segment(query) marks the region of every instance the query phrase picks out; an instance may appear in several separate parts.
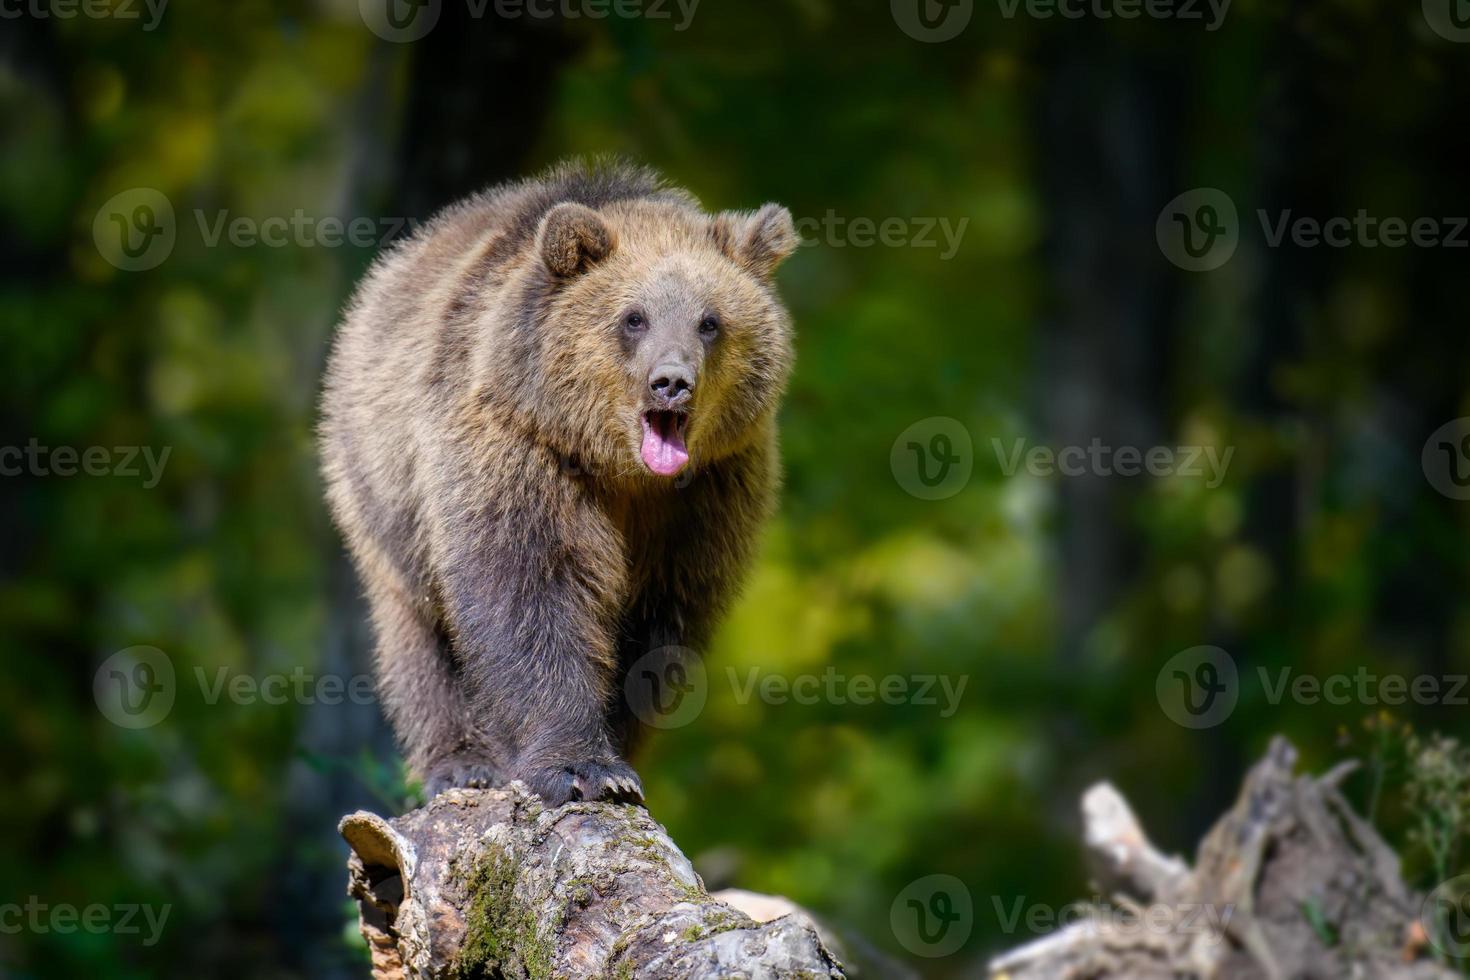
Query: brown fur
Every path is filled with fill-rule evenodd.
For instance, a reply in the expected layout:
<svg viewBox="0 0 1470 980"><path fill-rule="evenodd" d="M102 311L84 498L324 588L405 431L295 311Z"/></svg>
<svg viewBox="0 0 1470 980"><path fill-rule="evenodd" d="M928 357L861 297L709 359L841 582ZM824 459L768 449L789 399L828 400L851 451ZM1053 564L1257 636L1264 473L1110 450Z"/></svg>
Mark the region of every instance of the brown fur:
<svg viewBox="0 0 1470 980"><path fill-rule="evenodd" d="M769 278L796 243L789 213L771 204L752 214L705 215L690 194L664 186L653 173L619 164L568 164L530 181L491 190L452 207L374 265L345 314L328 367L320 432L329 503L364 580L375 623L380 696L412 765L431 790L522 779L549 801L642 795L636 776L621 758L638 727L622 697L623 674L638 656L671 644L698 649L736 590L760 526L773 506L778 473L774 416L792 359L789 321ZM687 434L690 464L676 479L654 475L638 455L650 381L665 360L679 365L693 383Z"/></svg>

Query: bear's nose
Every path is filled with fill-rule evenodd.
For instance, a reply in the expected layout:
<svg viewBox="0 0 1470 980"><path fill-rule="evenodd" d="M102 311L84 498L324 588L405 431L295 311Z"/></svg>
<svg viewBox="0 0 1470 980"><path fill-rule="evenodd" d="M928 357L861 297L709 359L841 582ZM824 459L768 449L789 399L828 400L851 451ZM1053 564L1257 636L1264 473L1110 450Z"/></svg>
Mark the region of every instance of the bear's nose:
<svg viewBox="0 0 1470 980"><path fill-rule="evenodd" d="M654 368L650 375L650 389L656 402L663 408L677 408L691 399L694 386L694 373L684 366L677 364L665 364Z"/></svg>

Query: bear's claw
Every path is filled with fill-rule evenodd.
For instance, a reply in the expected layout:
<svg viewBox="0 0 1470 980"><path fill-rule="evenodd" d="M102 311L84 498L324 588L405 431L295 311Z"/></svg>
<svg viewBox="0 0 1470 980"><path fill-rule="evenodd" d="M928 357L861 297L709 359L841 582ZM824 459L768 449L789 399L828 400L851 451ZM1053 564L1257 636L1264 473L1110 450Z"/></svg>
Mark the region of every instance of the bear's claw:
<svg viewBox="0 0 1470 980"><path fill-rule="evenodd" d="M531 789L549 806L555 807L571 801L604 801L638 803L643 801L641 782L631 767L619 760L605 761L589 761L538 770L523 778Z"/></svg>
<svg viewBox="0 0 1470 980"><path fill-rule="evenodd" d="M450 788L486 789L496 786L499 782L494 766L488 763L462 758L451 758L430 770L424 781L425 800L431 800Z"/></svg>

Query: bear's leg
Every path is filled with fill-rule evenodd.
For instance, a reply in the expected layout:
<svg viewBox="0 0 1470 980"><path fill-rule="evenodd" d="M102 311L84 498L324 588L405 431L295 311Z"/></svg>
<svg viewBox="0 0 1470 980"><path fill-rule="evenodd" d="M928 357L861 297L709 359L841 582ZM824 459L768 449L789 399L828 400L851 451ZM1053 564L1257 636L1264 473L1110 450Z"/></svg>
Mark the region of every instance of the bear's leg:
<svg viewBox="0 0 1470 980"><path fill-rule="evenodd" d="M552 807L574 799L642 799L641 783L614 747L608 725L610 703L617 697L614 637L625 571L620 555L621 542L600 513L553 474L543 477L536 494L521 492L500 497L493 512L459 515L466 525L447 518L444 602L476 729L493 734L510 755L509 778L521 779Z"/></svg>
<svg viewBox="0 0 1470 980"><path fill-rule="evenodd" d="M650 725L659 724L662 717L682 703L681 683L687 674L681 670L688 655L685 638L671 626L680 617L661 601L651 601L645 595L625 617L620 632L617 678L617 694L610 709L609 728L613 743L625 757L632 755L642 742ZM657 615L656 609L664 609L664 616Z"/></svg>
<svg viewBox="0 0 1470 980"><path fill-rule="evenodd" d="M451 787L490 787L501 781L504 761L483 736L473 733L454 663L443 637L428 617L428 610L416 609L403 588L381 583L369 592L377 641L377 673L379 697L413 772L424 781L425 793L430 799Z"/></svg>
<svg viewBox="0 0 1470 980"><path fill-rule="evenodd" d="M561 604L570 598L546 582L516 603L494 603L506 616L495 626L480 620L481 628L464 628L487 611L483 606L456 619L457 651L476 706L479 728L495 733L513 757L507 777L522 780L551 807L573 800L642 800L642 787L636 772L619 756L608 727L609 701L621 693L610 689L614 672L595 655L600 639L571 625L579 617Z"/></svg>

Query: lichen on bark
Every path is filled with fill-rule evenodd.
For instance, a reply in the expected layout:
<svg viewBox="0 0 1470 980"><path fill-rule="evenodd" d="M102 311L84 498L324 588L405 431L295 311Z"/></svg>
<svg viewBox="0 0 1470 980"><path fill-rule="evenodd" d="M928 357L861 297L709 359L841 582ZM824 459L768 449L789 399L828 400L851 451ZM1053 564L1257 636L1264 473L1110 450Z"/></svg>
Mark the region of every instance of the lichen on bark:
<svg viewBox="0 0 1470 980"><path fill-rule="evenodd" d="M806 917L792 914L762 924L709 896L691 864L643 808L624 804L572 803L550 811L517 784L501 790L451 790L427 806L390 821L363 811L344 818L340 829L352 848L349 891L359 902L364 933L375 946L374 976L470 979L495 975L530 980L558 977L712 978L739 975L753 978L844 977L842 969Z"/></svg>

